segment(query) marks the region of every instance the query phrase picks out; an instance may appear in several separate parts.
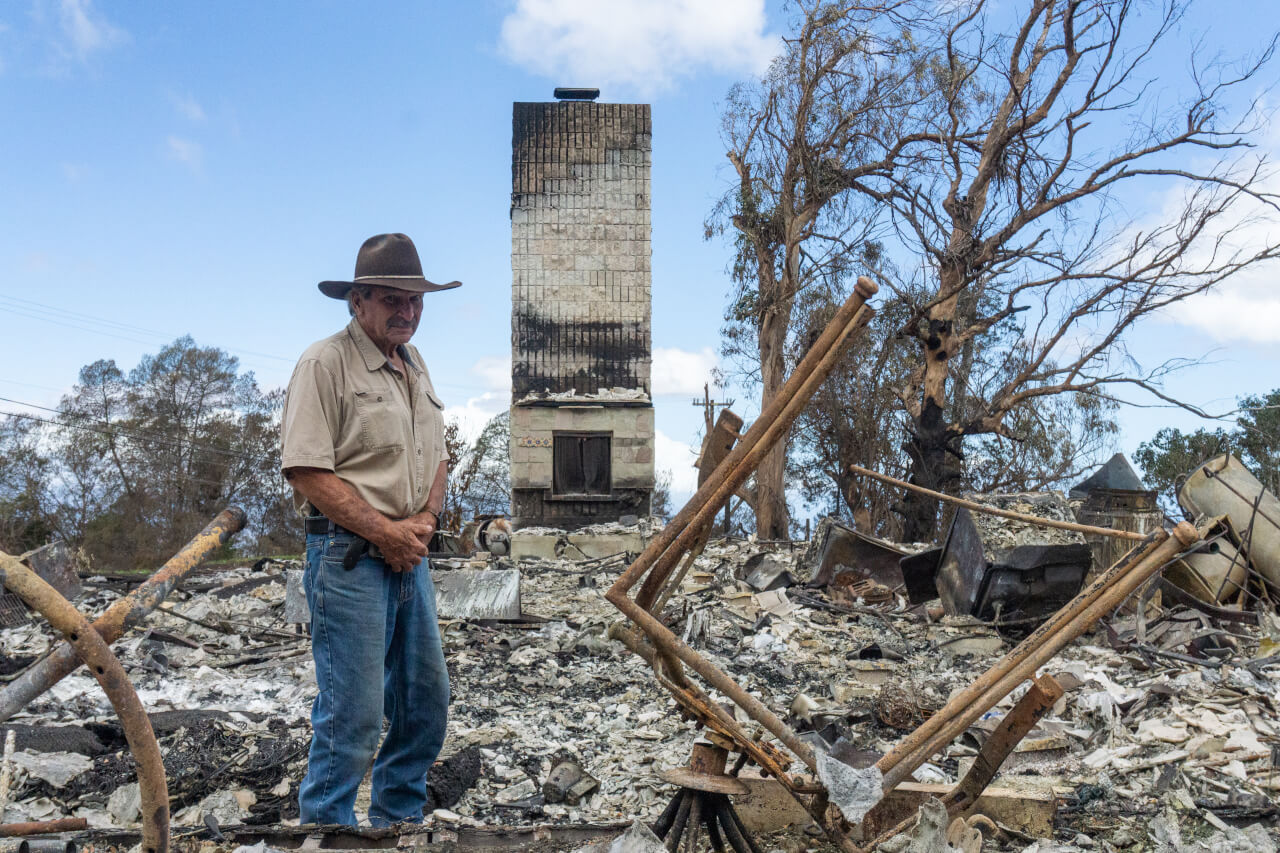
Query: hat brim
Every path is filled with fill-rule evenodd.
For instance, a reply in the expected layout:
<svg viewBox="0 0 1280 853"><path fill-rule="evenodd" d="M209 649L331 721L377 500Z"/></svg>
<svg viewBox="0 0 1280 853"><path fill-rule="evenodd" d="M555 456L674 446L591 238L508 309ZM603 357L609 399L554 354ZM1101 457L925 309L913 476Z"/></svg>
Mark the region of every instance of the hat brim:
<svg viewBox="0 0 1280 853"><path fill-rule="evenodd" d="M349 290L357 284L388 287L416 293L434 292L452 289L461 286L461 281L455 281L441 284L432 282L424 278L402 277L367 277L358 282L342 281L323 281L318 284L319 290L325 295L335 299L346 299Z"/></svg>

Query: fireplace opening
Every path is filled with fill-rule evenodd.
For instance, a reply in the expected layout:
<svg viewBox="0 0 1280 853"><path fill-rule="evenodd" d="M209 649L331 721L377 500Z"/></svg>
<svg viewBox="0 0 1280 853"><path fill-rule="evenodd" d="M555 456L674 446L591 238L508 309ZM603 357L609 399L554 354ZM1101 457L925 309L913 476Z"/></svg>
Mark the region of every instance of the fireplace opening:
<svg viewBox="0 0 1280 853"><path fill-rule="evenodd" d="M611 432L555 432L553 436L553 494L557 496L574 495L607 496L611 494Z"/></svg>

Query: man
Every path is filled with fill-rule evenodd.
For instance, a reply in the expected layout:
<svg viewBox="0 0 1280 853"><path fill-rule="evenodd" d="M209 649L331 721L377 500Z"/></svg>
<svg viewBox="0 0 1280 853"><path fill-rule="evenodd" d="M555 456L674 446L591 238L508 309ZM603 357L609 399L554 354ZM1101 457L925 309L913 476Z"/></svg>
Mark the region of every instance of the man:
<svg viewBox="0 0 1280 853"><path fill-rule="evenodd" d="M444 742L450 688L437 621L433 585L424 558L441 509L447 474L442 408L419 352L408 343L421 321L424 293L454 288L461 283L436 284L424 278L416 248L403 233L370 237L359 250L353 281L322 281L318 288L329 297L346 300L353 319L345 329L312 345L303 354L290 380L282 416L282 466L306 521L306 564L304 583L312 615L312 645L319 691L312 708L313 735L307 773L298 792L301 823L355 825L353 806L358 786L373 761L370 821L375 826L422 821L427 772ZM384 715L390 725L381 748L377 749Z"/></svg>

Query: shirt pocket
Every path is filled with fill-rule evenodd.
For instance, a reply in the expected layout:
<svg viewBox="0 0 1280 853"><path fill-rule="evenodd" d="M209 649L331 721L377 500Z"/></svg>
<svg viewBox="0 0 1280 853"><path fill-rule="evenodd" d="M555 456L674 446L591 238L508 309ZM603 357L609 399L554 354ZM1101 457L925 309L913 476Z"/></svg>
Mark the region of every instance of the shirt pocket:
<svg viewBox="0 0 1280 853"><path fill-rule="evenodd" d="M400 423L401 417L391 396L387 392L367 391L355 391L354 402L359 421L361 442L366 451L402 451L404 447L403 434Z"/></svg>

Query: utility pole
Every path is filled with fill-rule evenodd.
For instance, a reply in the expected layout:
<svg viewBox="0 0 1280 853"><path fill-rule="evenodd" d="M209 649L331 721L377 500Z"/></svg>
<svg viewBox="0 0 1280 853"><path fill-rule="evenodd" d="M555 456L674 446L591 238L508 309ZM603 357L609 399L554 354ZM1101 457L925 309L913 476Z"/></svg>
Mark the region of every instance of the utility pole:
<svg viewBox="0 0 1280 853"><path fill-rule="evenodd" d="M693 406L703 408L705 426L704 439L710 436L714 427L716 407L727 408L733 405L735 401L718 402L709 397L709 383L704 383L704 396L701 400L694 398L692 402ZM725 507L724 530L726 538L730 532L732 495L726 500Z"/></svg>
<svg viewBox="0 0 1280 853"><path fill-rule="evenodd" d="M735 400L729 400L726 402L718 402L710 398L709 393L709 384L704 382L704 396L702 399L694 398L691 404L697 407L702 407L704 410L704 418L706 429L705 435L709 435L714 427L715 411L716 407L725 408L729 407L734 404Z"/></svg>

